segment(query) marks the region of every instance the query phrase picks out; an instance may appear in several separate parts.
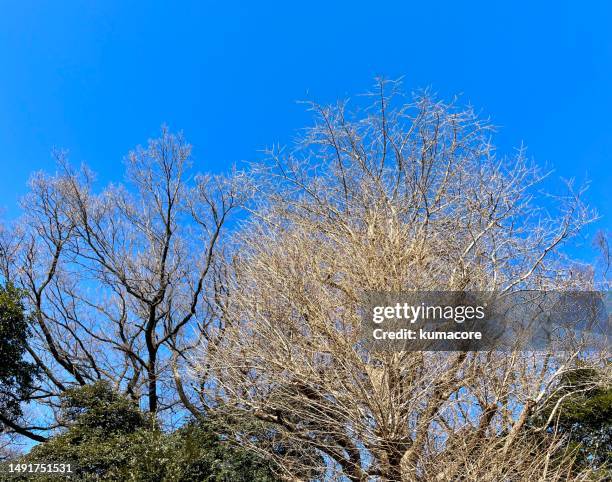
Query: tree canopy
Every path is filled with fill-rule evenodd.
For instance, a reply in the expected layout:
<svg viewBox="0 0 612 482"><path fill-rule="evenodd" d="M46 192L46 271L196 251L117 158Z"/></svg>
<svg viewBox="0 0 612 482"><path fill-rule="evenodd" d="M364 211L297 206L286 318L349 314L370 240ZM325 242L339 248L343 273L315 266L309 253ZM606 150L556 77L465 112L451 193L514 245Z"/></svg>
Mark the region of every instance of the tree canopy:
<svg viewBox="0 0 612 482"><path fill-rule="evenodd" d="M547 420L549 429L558 431L566 436L565 443L575 456L577 471L584 468L593 468L599 473L612 475L612 468L610 464L612 457L612 388L609 381L605 379L605 372L589 368L580 368L566 374L561 378L560 389L550 400L537 421Z"/></svg>
<svg viewBox="0 0 612 482"><path fill-rule="evenodd" d="M4 286L0 286L0 426L2 430L20 428L15 422L22 414L22 403L34 389L34 381L38 372L37 366L33 363L26 360L28 339L30 332L27 318L22 300L23 293L9 283ZM26 430L21 431L25 433L31 433Z"/></svg>
<svg viewBox="0 0 612 482"><path fill-rule="evenodd" d="M4 431L40 442L25 459L74 463L82 480L324 480L537 480L596 479L609 453L609 345L558 335L549 351L381 351L369 350L362 337L364 302L370 293L489 291L505 295L526 290L536 292L594 291L601 287L591 267L573 261L563 249L597 216L583 200L583 188L569 182L553 197L540 192L545 175L521 148L506 157L494 148L494 127L468 107L439 100L425 90L407 99L395 82L381 80L355 103L308 104L315 118L292 148L268 150L263 161L215 175L194 171L190 144L164 127L159 137L127 154L125 181L100 187L88 166L75 167L58 151L56 173L34 172L21 217L0 231L0 276L8 282L1 292L0 404Z"/></svg>
<svg viewBox="0 0 612 482"><path fill-rule="evenodd" d="M174 432L163 432L152 416L140 410L134 402L112 390L106 382L98 382L92 385L68 390L62 397L62 413L67 430L33 449L24 462L72 463L76 480L140 481L145 482L211 481L238 482L256 481L269 482L277 480L272 465L261 457L238 447L223 436L223 428L220 423L210 418L192 421ZM53 480L53 477L40 476L37 480Z"/></svg>

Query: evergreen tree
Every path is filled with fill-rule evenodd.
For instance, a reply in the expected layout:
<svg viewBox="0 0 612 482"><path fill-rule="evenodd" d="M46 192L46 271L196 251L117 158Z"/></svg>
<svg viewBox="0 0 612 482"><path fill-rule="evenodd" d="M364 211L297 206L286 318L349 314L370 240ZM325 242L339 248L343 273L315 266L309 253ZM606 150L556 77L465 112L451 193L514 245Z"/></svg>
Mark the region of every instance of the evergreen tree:
<svg viewBox="0 0 612 482"><path fill-rule="evenodd" d="M601 372L591 368L579 368L568 372L561 379L561 388L550 401L537 422L541 422L548 419L551 412L557 403L561 401L556 413L551 419L549 429L555 429L567 437L567 447L574 452L576 459L576 468L583 468L589 467L600 473L610 470L610 460L612 460L612 387L603 381Z"/></svg>
<svg viewBox="0 0 612 482"><path fill-rule="evenodd" d="M220 426L214 420L208 419L191 423L172 433L164 433L150 414L142 412L134 402L112 390L106 382L99 382L94 384L69 390L64 394L62 411L64 422L68 428L65 432L34 448L25 460L34 463L42 461L46 463L71 463L74 473L70 480L131 481L147 482L236 481L273 481L277 479L269 462L230 443L219 434ZM45 481L53 480L53 476L41 475L31 480Z"/></svg>
<svg viewBox="0 0 612 482"><path fill-rule="evenodd" d="M22 401L27 399L32 387L37 371L36 367L31 363L25 360L27 340L30 333L24 308L19 290L10 284L0 287L0 429L8 428L14 429L14 421L22 415Z"/></svg>

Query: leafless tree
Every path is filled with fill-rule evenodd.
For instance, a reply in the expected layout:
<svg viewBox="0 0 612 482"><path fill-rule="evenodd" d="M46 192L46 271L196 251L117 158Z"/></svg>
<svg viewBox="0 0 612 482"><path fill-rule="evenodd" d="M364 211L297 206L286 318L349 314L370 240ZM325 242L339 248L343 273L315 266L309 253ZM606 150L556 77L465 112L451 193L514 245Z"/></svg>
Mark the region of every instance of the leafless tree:
<svg viewBox="0 0 612 482"><path fill-rule="evenodd" d="M68 387L101 379L107 380L155 413L189 409L196 414L200 413L201 401L190 399L192 393L182 384L180 374L188 352L200 337L205 337L214 318L210 308L217 261L222 249L223 231L229 216L245 199L246 185L238 172L228 176L193 175L190 171L190 145L164 128L161 137L130 153L126 160L127 171L126 184L111 185L96 193L94 174L86 168L73 169L62 152L57 154L59 172L53 176L38 172L31 178L30 191L23 203L24 217L10 230L3 233L0 244L0 265L3 277L24 289L35 335L27 350L43 371L42 381L33 401L55 409L60 393ZM56 425L53 420L42 423L49 410L40 410L31 414L37 429L54 429Z"/></svg>
<svg viewBox="0 0 612 482"><path fill-rule="evenodd" d="M317 120L292 151L270 150L270 161L253 167L258 202L248 223L236 235L237 250L225 267L225 280L217 298L223 329L203 342L195 375L214 380L205 387L208 397L239 412L248 412L274 425L276 438L316 450L325 462L316 468L290 454L279 455L273 445L252 447L277 460L289 480L310 469L330 480L567 480L573 463L557 434L527 425L559 388L561 376L580 362L598 365L599 357L587 361L579 350L552 353L446 352L368 352L359 341L364 295L370 291L398 292L416 290L491 291L588 289L594 285L589 276L577 276L560 248L594 217L581 201L581 192L568 183L567 193L538 203L537 186L544 176L526 157L522 148L511 158L498 156L491 142L492 127L469 110L435 100L425 92L406 102L398 101L397 84L379 81L367 107L350 114L347 102L329 107L310 103Z"/></svg>

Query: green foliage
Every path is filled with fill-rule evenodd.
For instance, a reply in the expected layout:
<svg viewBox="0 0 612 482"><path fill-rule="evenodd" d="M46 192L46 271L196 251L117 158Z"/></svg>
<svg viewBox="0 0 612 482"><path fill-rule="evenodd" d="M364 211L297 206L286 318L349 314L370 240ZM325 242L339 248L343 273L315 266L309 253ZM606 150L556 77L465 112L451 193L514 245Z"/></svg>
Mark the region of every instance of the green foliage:
<svg viewBox="0 0 612 482"><path fill-rule="evenodd" d="M260 481L265 482L277 480L274 475L270 463L253 454L231 444L219 433L219 423L211 419L191 423L181 429L169 434L164 433L150 416L141 412L135 403L116 393L106 383L100 382L95 384L67 391L63 398L63 415L68 428L65 432L34 448L26 458L28 462L61 463L73 462L76 472L71 480L129 481L140 482ZM38 476L27 480L47 481L53 477Z"/></svg>
<svg viewBox="0 0 612 482"><path fill-rule="evenodd" d="M223 429L220 425L221 420L209 419L189 424L171 436L172 448L171 452L176 457L170 462L169 473L173 475L167 480L186 482L191 481L226 481L247 482L252 481L271 482L277 480L273 473L269 462L247 451L233 446L221 435Z"/></svg>
<svg viewBox="0 0 612 482"><path fill-rule="evenodd" d="M113 392L105 382L99 382L95 384L66 391L62 398L62 412L63 420L69 428L63 433L54 437L47 442L34 448L27 458L29 461L49 463L71 463L78 468L77 476L83 480L114 480L105 477L113 475L115 471L129 463L130 449L136 443L142 442L144 438L154 438L158 431L150 418L141 412L135 403Z"/></svg>
<svg viewBox="0 0 612 482"><path fill-rule="evenodd" d="M558 422L560 430L570 435L570 440L578 445L578 462L584 466L588 465L598 467L612 459L612 387L603 387L591 388L572 396L563 402ZM570 387L580 388L597 381L598 374L593 370L582 369L574 372L563 381Z"/></svg>
<svg viewBox="0 0 612 482"><path fill-rule="evenodd" d="M9 283L5 286L0 286L0 411L4 417L13 420L22 414L20 404L23 399L27 399L37 372L35 365L24 360L26 349L27 340L30 333L24 308L21 299L21 293Z"/></svg>
<svg viewBox="0 0 612 482"><path fill-rule="evenodd" d="M600 375L595 369L587 368L569 371L561 380L562 388L544 411L541 420L547 419L553 407L562 396L568 395L561 403L558 412L558 416L551 421L551 430L555 424L558 431L567 436L567 446L575 452L577 468L591 467L599 472L610 469L609 465L612 458L612 387L602 385Z"/></svg>
<svg viewBox="0 0 612 482"><path fill-rule="evenodd" d="M62 397L62 404L65 424L72 425L72 431L99 432L104 436L132 433L141 428L148 428L154 425L153 420L147 415L140 411L139 407L132 401L112 390L106 382L100 382L93 384L67 390Z"/></svg>

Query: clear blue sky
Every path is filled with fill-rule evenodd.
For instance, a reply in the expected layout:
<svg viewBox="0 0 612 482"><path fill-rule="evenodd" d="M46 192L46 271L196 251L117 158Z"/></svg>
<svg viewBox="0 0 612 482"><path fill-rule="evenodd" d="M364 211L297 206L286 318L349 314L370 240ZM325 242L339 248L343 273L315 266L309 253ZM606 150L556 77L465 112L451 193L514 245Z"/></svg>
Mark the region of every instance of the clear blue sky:
<svg viewBox="0 0 612 482"><path fill-rule="evenodd" d="M612 227L609 194L612 153L612 2L585 2L483 1L479 2L343 1L273 2L199 1L24 1L2 2L0 19L0 204L10 217L16 213L16 200L25 192L28 175L34 169L55 169L50 153L53 147L69 148L73 162L87 161L103 180L122 179L122 158L130 148L156 135L162 122L182 131L194 145L197 168L219 170L235 161L254 158L258 149L277 142L285 145L310 118L295 101L307 98L329 101L368 89L374 76L405 77L406 88L430 87L444 97L459 93L502 128L496 142L505 151L524 141L535 160L552 164L559 176L593 180L589 198L605 218L597 227Z"/></svg>

